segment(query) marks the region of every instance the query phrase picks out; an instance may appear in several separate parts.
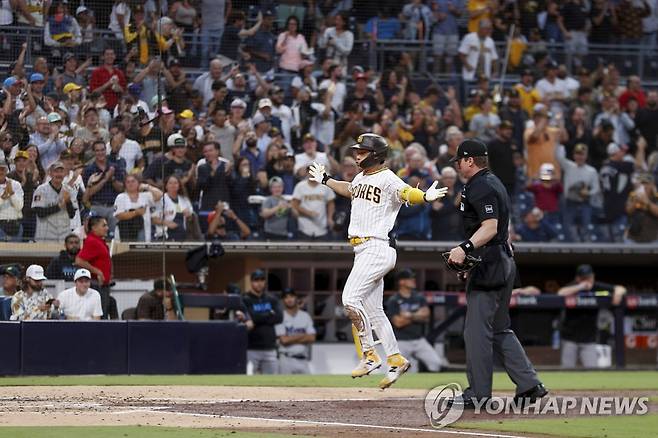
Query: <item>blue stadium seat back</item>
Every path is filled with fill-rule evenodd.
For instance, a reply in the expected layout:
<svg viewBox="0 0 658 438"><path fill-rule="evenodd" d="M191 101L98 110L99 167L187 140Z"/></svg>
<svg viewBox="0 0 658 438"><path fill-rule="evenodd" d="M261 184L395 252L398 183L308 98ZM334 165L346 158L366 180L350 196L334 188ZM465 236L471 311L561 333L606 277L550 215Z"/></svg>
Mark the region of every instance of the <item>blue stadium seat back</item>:
<svg viewBox="0 0 658 438"><path fill-rule="evenodd" d="M2 297L0 303L0 320L3 321L9 321L12 313L11 308L11 301L12 297Z"/></svg>

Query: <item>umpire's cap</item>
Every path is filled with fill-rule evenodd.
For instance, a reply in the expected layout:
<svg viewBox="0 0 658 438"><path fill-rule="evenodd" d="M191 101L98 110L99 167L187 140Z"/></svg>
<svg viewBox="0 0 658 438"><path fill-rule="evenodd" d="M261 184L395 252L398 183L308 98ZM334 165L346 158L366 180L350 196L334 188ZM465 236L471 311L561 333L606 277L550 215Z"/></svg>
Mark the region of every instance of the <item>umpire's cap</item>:
<svg viewBox="0 0 658 438"><path fill-rule="evenodd" d="M416 277L415 273L412 269L408 268L407 268L400 270L397 275L397 280L411 279Z"/></svg>
<svg viewBox="0 0 658 438"><path fill-rule="evenodd" d="M488 156L488 152L487 147L484 143L479 140L475 139L466 139L459 145L457 151L455 155L450 161L452 164L460 159L465 158L481 156Z"/></svg>

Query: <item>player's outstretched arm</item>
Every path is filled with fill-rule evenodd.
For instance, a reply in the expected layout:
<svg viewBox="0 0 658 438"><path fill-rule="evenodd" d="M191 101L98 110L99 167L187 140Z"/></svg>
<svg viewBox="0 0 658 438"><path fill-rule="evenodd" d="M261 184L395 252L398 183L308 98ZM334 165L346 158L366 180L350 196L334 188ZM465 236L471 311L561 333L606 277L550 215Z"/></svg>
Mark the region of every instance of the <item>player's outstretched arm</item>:
<svg viewBox="0 0 658 438"><path fill-rule="evenodd" d="M418 188L414 188L408 185L401 190L399 195L400 199L413 205L425 202L432 202L445 196L448 190L448 187L439 188L437 189L438 182L434 181L432 185L424 192Z"/></svg>
<svg viewBox="0 0 658 438"><path fill-rule="evenodd" d="M345 197L351 197L350 187L350 183L333 179L327 174L324 165L314 162L309 166L309 178L314 181L326 185L332 189L338 194Z"/></svg>

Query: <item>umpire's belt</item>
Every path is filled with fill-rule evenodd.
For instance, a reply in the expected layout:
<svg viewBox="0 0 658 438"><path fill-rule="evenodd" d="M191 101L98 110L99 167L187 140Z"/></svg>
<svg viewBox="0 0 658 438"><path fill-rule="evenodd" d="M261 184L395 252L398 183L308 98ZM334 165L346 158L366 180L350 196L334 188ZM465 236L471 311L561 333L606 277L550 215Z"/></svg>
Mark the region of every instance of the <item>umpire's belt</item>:
<svg viewBox="0 0 658 438"><path fill-rule="evenodd" d="M282 353L283 356L300 360L308 360L308 359L305 355L299 354L294 354Z"/></svg>
<svg viewBox="0 0 658 438"><path fill-rule="evenodd" d="M353 237L349 239L349 243L353 246L357 246L362 244L374 238L370 237Z"/></svg>

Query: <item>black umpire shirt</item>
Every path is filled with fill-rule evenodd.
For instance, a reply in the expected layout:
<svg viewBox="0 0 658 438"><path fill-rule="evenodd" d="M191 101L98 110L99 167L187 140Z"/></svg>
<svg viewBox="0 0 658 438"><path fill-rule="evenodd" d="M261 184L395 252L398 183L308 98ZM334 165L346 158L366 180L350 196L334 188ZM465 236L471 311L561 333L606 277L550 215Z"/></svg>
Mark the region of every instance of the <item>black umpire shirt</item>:
<svg viewBox="0 0 658 438"><path fill-rule="evenodd" d="M510 210L510 202L505 188L500 180L490 170L485 168L476 173L467 183L462 191L460 208L462 212L465 235L469 238L476 232L482 222L488 219L498 219L497 234L485 246L490 246L496 244L506 244L508 239L508 226Z"/></svg>
<svg viewBox="0 0 658 438"><path fill-rule="evenodd" d="M420 293L413 291L410 297L406 298L397 293L389 298L385 307L388 317L392 320L393 316L400 314L402 312L408 312L413 313L417 311L421 308L427 306L426 299ZM402 328L397 328L393 326L395 336L399 340L415 340L423 337L424 323L413 322Z"/></svg>

